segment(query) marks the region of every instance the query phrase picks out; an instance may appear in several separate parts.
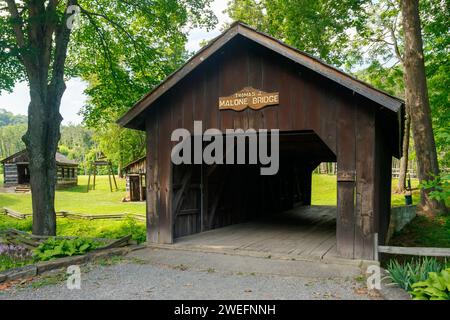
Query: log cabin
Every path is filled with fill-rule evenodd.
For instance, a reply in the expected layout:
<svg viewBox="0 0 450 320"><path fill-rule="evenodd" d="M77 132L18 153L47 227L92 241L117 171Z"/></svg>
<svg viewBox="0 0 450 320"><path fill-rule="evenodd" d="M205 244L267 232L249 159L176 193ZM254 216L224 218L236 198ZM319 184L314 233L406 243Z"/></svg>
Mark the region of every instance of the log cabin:
<svg viewBox="0 0 450 320"><path fill-rule="evenodd" d="M4 187L19 186L25 186L29 185L30 181L29 162L28 155L26 150L23 150L10 156L1 161L3 166L4 178ZM78 164L76 161L68 159L66 156L58 152L57 151L55 157L57 168L57 187L76 186L78 182Z"/></svg>
<svg viewBox="0 0 450 320"><path fill-rule="evenodd" d="M135 160L125 166L123 170L125 174L126 180L126 184L127 200L132 202L139 201L144 201L146 198L146 157L142 157Z"/></svg>

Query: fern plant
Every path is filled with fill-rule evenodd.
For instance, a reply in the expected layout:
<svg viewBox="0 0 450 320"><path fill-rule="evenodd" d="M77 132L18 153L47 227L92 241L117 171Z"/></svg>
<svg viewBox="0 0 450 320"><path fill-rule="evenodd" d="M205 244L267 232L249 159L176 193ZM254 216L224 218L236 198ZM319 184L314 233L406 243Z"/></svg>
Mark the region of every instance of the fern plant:
<svg viewBox="0 0 450 320"><path fill-rule="evenodd" d="M439 272L443 269L445 264L443 264L434 258L423 257L425 258L413 260L409 262L402 264L395 260L390 260L388 264L387 270L389 274L389 278L394 282L398 284L400 287L409 292L412 291L412 285L415 283L425 281L428 277L429 272Z"/></svg>

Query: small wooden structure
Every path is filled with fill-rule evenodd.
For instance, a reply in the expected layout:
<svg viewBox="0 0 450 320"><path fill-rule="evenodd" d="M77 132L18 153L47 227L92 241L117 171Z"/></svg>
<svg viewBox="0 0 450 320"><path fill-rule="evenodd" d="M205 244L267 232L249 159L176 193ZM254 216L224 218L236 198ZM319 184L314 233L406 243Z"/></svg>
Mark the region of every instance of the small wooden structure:
<svg viewBox="0 0 450 320"><path fill-rule="evenodd" d="M322 162L337 162L337 190L336 227L337 255L352 259L374 259L376 248L374 236L378 232L380 243L384 241L389 223L392 157L400 157L404 114L404 102L269 36L240 23L234 23L230 28L203 48L182 67L144 97L117 122L124 127L147 131L147 210L148 242L169 244L179 237L246 221L262 215L273 215L298 205L309 206L311 202L311 172ZM203 121L203 130L217 128L223 132L227 129L280 129L280 170L275 176L261 176L259 165L174 165L171 161L172 148L176 143L171 141L171 134L175 129L184 128L192 133L195 120ZM237 94L250 87L262 93L269 104L254 104L245 109L245 98ZM239 105L234 110L227 107ZM233 93L238 100L231 100Z"/></svg>
<svg viewBox="0 0 450 320"><path fill-rule="evenodd" d="M124 167L124 171L126 176L126 185L127 197L129 201L144 201L146 198L146 157L142 157L128 164Z"/></svg>
<svg viewBox="0 0 450 320"><path fill-rule="evenodd" d="M88 193L90 189L95 190L96 180L97 171L98 167L107 167L108 177L109 181L110 191L113 192L112 180L113 180L116 192L118 189L114 174L112 167L112 163L102 154L101 153L98 157L90 166L88 180L87 191ZM93 175L93 182L92 187L90 183L91 179L91 175Z"/></svg>
<svg viewBox="0 0 450 320"><path fill-rule="evenodd" d="M29 185L30 181L29 162L28 154L26 150L23 150L1 161L4 171L4 185L8 186ZM57 151L55 157L57 168L57 187L70 186L77 185L78 179L78 164L76 161L68 159L67 157Z"/></svg>

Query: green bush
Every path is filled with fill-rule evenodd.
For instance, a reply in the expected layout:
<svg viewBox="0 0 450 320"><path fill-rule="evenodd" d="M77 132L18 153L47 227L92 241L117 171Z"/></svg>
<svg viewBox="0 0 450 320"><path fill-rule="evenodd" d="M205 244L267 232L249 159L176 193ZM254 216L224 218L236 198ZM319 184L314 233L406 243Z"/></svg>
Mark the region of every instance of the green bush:
<svg viewBox="0 0 450 320"><path fill-rule="evenodd" d="M397 283L400 287L409 292L412 291L412 285L415 283L425 281L428 277L429 272L440 272L446 265L441 263L434 258L425 257L425 258L413 260L409 262L402 264L395 260L390 260L388 264L387 269L390 278L393 282Z"/></svg>
<svg viewBox="0 0 450 320"><path fill-rule="evenodd" d="M23 220L19 220L9 217L10 216L0 214L0 230L6 230L12 228L23 231L30 232L32 231L32 220L31 218L27 218Z"/></svg>
<svg viewBox="0 0 450 320"><path fill-rule="evenodd" d="M57 258L76 255L81 255L86 253L103 245L103 243L89 239L81 238L73 239L69 240L65 239L61 240L61 239L50 238L41 244L40 244L38 248L34 250L34 256L36 260L45 261Z"/></svg>
<svg viewBox="0 0 450 320"><path fill-rule="evenodd" d="M132 217L122 220L74 220L66 218L61 218L57 217L57 236L68 236L88 238L106 238L117 239L132 234L132 239L139 243L146 242L146 227L144 222L138 221ZM0 215L0 230L5 230L11 228L28 232L31 232L32 228L32 221L30 217L25 220L17 220L7 216Z"/></svg>
<svg viewBox="0 0 450 320"><path fill-rule="evenodd" d="M133 217L127 217L117 228L110 228L106 229L99 233L99 238L112 238L116 239L121 238L130 234L132 235L132 239L136 241L137 243L141 243L146 241L146 229L145 224L137 222Z"/></svg>
<svg viewBox="0 0 450 320"><path fill-rule="evenodd" d="M0 242L0 271L7 270L13 268L21 267L26 265L32 263L33 260L31 251L24 247L23 246L3 243Z"/></svg>
<svg viewBox="0 0 450 320"><path fill-rule="evenodd" d="M429 194L430 198L440 201L444 201L448 205L450 201L450 174L443 174L440 176L434 176L435 180L424 181L420 184L420 188L424 190L432 190Z"/></svg>
<svg viewBox="0 0 450 320"><path fill-rule="evenodd" d="M447 268L439 273L435 272L429 272L428 277L425 281L418 282L413 284L411 293L415 301L416 300L450 300L450 268Z"/></svg>
<svg viewBox="0 0 450 320"><path fill-rule="evenodd" d="M17 260L7 256L0 256L0 272L11 269L15 268L22 267L31 263L32 262L31 258L30 260Z"/></svg>

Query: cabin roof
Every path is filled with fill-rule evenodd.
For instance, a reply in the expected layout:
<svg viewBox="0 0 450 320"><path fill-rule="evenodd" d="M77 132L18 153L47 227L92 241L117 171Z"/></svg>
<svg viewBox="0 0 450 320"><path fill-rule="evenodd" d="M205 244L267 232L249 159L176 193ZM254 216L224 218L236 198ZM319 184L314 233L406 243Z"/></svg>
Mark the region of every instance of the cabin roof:
<svg viewBox="0 0 450 320"><path fill-rule="evenodd" d="M126 170L131 166L142 161L146 160L146 156L143 156L143 157L136 159L124 166L123 170Z"/></svg>
<svg viewBox="0 0 450 320"><path fill-rule="evenodd" d="M55 157L56 163L60 165L69 165L74 166L79 164L76 161L69 159L64 155L58 152L56 152ZM29 162L27 153L26 149L24 149L0 161L3 164L7 163L18 157L23 157L27 160L23 162ZM15 162L14 160L13 163Z"/></svg>
<svg viewBox="0 0 450 320"><path fill-rule="evenodd" d="M139 101L116 122L123 127L135 129L143 129L141 123L136 120L141 114L165 93L215 53L238 35L257 43L323 76L361 95L394 112L399 112L404 104L403 100L376 88L316 58L264 33L258 31L239 21L234 23L225 31L200 50L180 68L169 76L162 82Z"/></svg>

